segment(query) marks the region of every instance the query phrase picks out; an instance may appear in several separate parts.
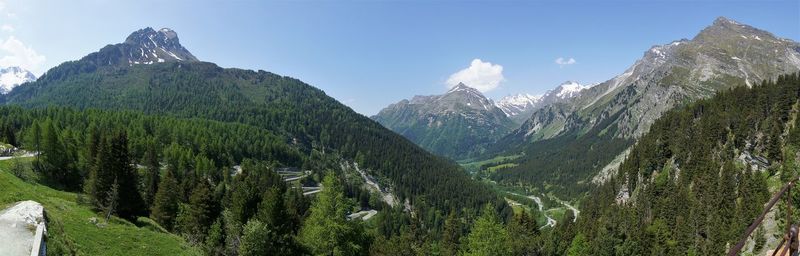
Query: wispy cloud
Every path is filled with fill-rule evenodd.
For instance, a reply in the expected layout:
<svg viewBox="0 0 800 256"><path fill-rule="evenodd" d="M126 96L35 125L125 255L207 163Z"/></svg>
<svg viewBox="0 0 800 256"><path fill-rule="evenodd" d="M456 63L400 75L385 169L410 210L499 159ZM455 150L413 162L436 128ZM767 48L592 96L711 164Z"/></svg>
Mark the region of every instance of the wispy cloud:
<svg viewBox="0 0 800 256"><path fill-rule="evenodd" d="M564 66L571 65L576 63L576 61L575 59L571 57L569 58L560 57L555 60L555 62L556 64L563 68Z"/></svg>
<svg viewBox="0 0 800 256"><path fill-rule="evenodd" d="M488 92L498 87L505 79L502 73L504 68L501 65L483 61L476 58L470 64L470 66L451 75L446 82L449 89L461 83L463 83L482 92Z"/></svg>
<svg viewBox="0 0 800 256"><path fill-rule="evenodd" d="M31 71L37 72L46 59L45 56L39 54L32 48L26 45L21 41L12 36L10 36L5 40L0 39L0 56L4 56L0 60L0 66L4 67L13 66L18 66Z"/></svg>

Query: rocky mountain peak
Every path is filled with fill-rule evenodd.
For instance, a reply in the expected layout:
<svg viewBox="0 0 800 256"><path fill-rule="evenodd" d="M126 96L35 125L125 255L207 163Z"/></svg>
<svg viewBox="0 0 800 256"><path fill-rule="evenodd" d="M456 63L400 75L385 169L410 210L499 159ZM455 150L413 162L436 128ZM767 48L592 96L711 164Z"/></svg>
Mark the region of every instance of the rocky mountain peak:
<svg viewBox="0 0 800 256"><path fill-rule="evenodd" d="M149 64L162 62L181 61L195 61L199 60L180 44L178 36L176 32L168 28L163 28L157 31L150 27L135 31L127 37L124 43L127 47L127 54L128 64Z"/></svg>
<svg viewBox="0 0 800 256"><path fill-rule="evenodd" d="M483 95L477 89L470 87L463 83L460 83L450 89L447 93L462 92L466 92L477 93Z"/></svg>
<svg viewBox="0 0 800 256"><path fill-rule="evenodd" d="M709 26L703 29L693 40L694 41L715 43L717 44L721 43L730 44L734 41L743 39L746 40L750 39L762 41L766 39L769 40L773 40L776 38L771 33L753 27L724 17L719 17Z"/></svg>

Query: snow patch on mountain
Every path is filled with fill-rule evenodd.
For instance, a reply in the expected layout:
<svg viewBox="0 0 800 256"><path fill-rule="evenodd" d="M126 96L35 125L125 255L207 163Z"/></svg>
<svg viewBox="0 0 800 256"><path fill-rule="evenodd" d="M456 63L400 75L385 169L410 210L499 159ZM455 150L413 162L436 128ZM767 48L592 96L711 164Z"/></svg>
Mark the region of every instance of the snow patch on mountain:
<svg viewBox="0 0 800 256"><path fill-rule="evenodd" d="M584 90L592 87L591 85L587 86L581 85L580 83L572 81L567 81L558 86L554 91L556 96L561 99L571 98L577 96L580 92Z"/></svg>
<svg viewBox="0 0 800 256"><path fill-rule="evenodd" d="M544 95L519 94L515 95L511 95L504 97L497 102L497 107L501 109L507 116L514 116L519 114L523 112L527 109L532 107L536 107L538 103L540 103Z"/></svg>
<svg viewBox="0 0 800 256"><path fill-rule="evenodd" d="M0 68L0 94L6 94L11 91L15 87L27 82L31 82L36 80L36 78L30 71L23 69L19 67L9 67L7 68Z"/></svg>

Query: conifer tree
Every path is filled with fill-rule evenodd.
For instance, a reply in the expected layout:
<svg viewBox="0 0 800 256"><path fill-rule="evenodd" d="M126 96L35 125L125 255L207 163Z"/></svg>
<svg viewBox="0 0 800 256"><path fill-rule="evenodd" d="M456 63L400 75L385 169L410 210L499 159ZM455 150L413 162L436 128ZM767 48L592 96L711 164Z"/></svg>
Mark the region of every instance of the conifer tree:
<svg viewBox="0 0 800 256"><path fill-rule="evenodd" d="M480 217L475 222L471 231L467 237L466 249L463 255L475 255L479 256L490 255L510 255L511 252L509 244L510 238L507 231L499 220L493 207L488 203L484 208Z"/></svg>
<svg viewBox="0 0 800 256"><path fill-rule="evenodd" d="M91 168L88 180L85 183L85 193L91 198L92 204L95 208L99 210L103 208L103 206L108 205L106 196L112 185L116 177L115 176L111 164L112 158L107 138L102 138L99 143L96 161Z"/></svg>
<svg viewBox="0 0 800 256"><path fill-rule="evenodd" d="M299 239L310 251L313 255L353 255L358 254L365 249L361 243L360 238L355 225L359 222L348 222L346 219L346 214L353 204L345 197L340 186L333 173L329 173L323 180L323 191L317 194L317 198L312 205L310 210L310 214L300 231Z"/></svg>
<svg viewBox="0 0 800 256"><path fill-rule="evenodd" d="M141 216L145 214L145 205L141 195L138 189L139 183L138 175L132 164L128 148L128 140L126 132L118 132L110 141L109 145L112 157L111 169L114 171L115 177L118 181L119 187L119 204L117 212L120 217L128 219L136 218L134 216Z"/></svg>
<svg viewBox="0 0 800 256"><path fill-rule="evenodd" d="M205 240L203 247L203 249L206 255L222 255L225 250L225 230L224 219L221 215L214 223L210 228Z"/></svg>
<svg viewBox="0 0 800 256"><path fill-rule="evenodd" d="M144 181L144 191L143 196L145 204L148 208L152 207L155 196L158 190L158 185L160 182L160 165L158 155L156 151L154 142L149 142L147 150L145 154L146 175Z"/></svg>
<svg viewBox="0 0 800 256"><path fill-rule="evenodd" d="M157 193L154 199L153 207L151 209L151 218L167 230L173 230L174 221L178 210L178 196L177 192L178 186L174 176L171 171L167 171L159 184Z"/></svg>
<svg viewBox="0 0 800 256"><path fill-rule="evenodd" d="M216 208L216 204L210 190L210 186L205 182L200 182L195 188L185 211L181 213L186 216L180 216L181 223L178 225L180 230L187 239L192 243L198 244L204 241L207 232L215 217Z"/></svg>
<svg viewBox="0 0 800 256"><path fill-rule="evenodd" d="M451 211L448 215L447 219L445 220L440 243L440 250L443 255L455 255L458 253L459 245L459 241L462 235L462 228L461 223L456 214L455 211Z"/></svg>

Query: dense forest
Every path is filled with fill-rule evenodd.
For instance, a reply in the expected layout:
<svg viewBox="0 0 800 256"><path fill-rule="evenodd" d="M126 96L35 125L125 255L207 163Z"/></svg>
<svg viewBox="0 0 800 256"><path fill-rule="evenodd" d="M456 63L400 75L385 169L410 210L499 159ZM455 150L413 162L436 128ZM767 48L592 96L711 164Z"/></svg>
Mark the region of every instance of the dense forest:
<svg viewBox="0 0 800 256"><path fill-rule="evenodd" d="M451 255L461 252L472 255L523 253L531 250L540 227L532 214L523 212L510 217L502 211L502 205L486 204L474 210L452 208L445 218L433 220L437 225L426 224L422 215L405 212L402 207L390 207L379 200L360 200L364 194L374 197L357 185L349 183L343 169L339 167L341 156L333 152L323 153L314 148L310 154L286 144L268 131L247 125L205 120L148 115L132 111L87 110L81 111L64 108L25 109L17 107L0 107L0 140L39 153L30 165L39 178L31 181L68 191L79 192L80 201L107 218L111 215L133 220L140 216L149 217L167 231L180 235L209 255L364 255ZM285 182L276 170L284 166L299 166L312 170L311 183L320 182L323 191L312 197L304 196L301 190ZM346 219L348 214L364 208L380 210L379 214L368 222ZM50 244L52 254L73 254L75 249L62 238ZM231 164L241 161L241 172L234 171Z"/></svg>
<svg viewBox="0 0 800 256"><path fill-rule="evenodd" d="M508 216L507 206L485 186L471 179L454 163L426 152L405 139L343 105L321 91L298 80L266 72L221 68L212 63L200 62L161 63L152 65L112 66L98 64L102 51L90 55L78 61L66 62L50 70L35 82L17 88L5 98L6 103L26 107L66 106L87 109L135 110L151 115L204 119L241 124L270 133L308 156L313 148L323 152L335 152L343 158L352 160L388 180L401 203L406 200L425 217L425 223L433 225L445 217L451 209L479 209L489 201ZM232 153L230 158L222 151L205 151L209 159L231 158L230 163L240 159ZM219 140L214 136L206 136L208 141ZM241 148L245 145L236 145L231 148Z"/></svg>
<svg viewBox="0 0 800 256"><path fill-rule="evenodd" d="M497 145L509 145L513 148L518 148L526 156L507 162L516 164L510 167L502 168L491 174L490 178L504 184L516 184L520 182L527 184L539 184L541 191L553 192L565 198L574 199L582 198L593 185L587 181L591 180L596 171L609 163L620 153L632 144L631 139L622 139L614 136L616 127L613 122L620 113L611 116L584 134L577 131L550 139L519 145L519 142L514 143L503 140ZM544 184L548 186L545 190Z"/></svg>
<svg viewBox="0 0 800 256"><path fill-rule="evenodd" d="M578 247L582 255L721 255L740 238L747 227L763 209L763 204L769 199L770 183L781 185L798 174L797 150L800 145L800 121L797 117L800 92L800 74L780 76L776 81L766 81L752 88L738 87L720 93L711 99L701 100L686 107L668 112L655 123L647 134L639 140L621 166L616 178L593 190L582 205L582 215L566 239L572 240L572 247ZM755 253L764 248L767 234L763 227L751 237ZM775 216L785 216L785 204L781 203L780 212ZM782 230L784 221L776 220L779 226L776 230ZM793 205L800 203L795 191Z"/></svg>

